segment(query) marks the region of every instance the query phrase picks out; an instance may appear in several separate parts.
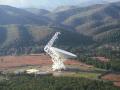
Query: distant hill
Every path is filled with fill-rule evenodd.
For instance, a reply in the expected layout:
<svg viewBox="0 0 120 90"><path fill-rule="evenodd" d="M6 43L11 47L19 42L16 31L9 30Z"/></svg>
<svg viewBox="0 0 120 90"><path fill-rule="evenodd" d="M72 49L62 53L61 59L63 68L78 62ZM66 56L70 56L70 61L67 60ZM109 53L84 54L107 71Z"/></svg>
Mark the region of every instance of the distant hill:
<svg viewBox="0 0 120 90"><path fill-rule="evenodd" d="M111 43L118 44L120 43L120 2L116 2L118 3L102 4L98 4L90 6L85 7L81 7L69 6L60 7L52 11L51 12L43 9L22 9L4 5L0 5L0 55L15 53L23 53L38 52L42 51L44 46L56 31L58 31L62 32L62 33L59 39L56 43L57 46L68 49L71 47L71 48L84 47L91 47L95 45L96 44L102 45L103 44L107 44Z"/></svg>
<svg viewBox="0 0 120 90"><path fill-rule="evenodd" d="M73 9L78 8L78 6L60 6L58 7L53 10L54 13L61 12Z"/></svg>
<svg viewBox="0 0 120 90"><path fill-rule="evenodd" d="M110 2L108 0L108 2L105 0L86 0L82 2L81 1L80 6L83 7L90 6L98 4L106 4Z"/></svg>
<svg viewBox="0 0 120 90"><path fill-rule="evenodd" d="M0 23L1 25L14 24L35 24L44 25L48 24L49 20L49 19L44 16L40 16L39 14L39 17L32 13L26 11L22 9L17 8L5 5L0 5Z"/></svg>
<svg viewBox="0 0 120 90"><path fill-rule="evenodd" d="M25 8L25 10L37 15L44 15L50 13L50 11L43 9L31 8Z"/></svg>
<svg viewBox="0 0 120 90"><path fill-rule="evenodd" d="M67 27L75 28L74 29L75 31L82 34L89 36L93 36L93 38L99 37L100 40L101 36L100 38L99 36L103 34L104 37L105 34L104 33L109 31L109 32L113 31L112 32L116 31L116 28L119 32L120 26L120 2L116 2L118 3L103 4L99 4L87 7L81 8L77 7L76 9L76 7L70 8L66 10L59 11L50 13L49 15L48 13L48 17L52 19L54 23L59 23ZM97 36L98 34L98 37Z"/></svg>
<svg viewBox="0 0 120 90"><path fill-rule="evenodd" d="M87 46L93 43L94 42L91 37L85 36L77 33L62 29L53 27L42 26L34 25L17 25L13 24L11 25L4 25L0 26L0 55L4 55L19 53L33 53L42 52L43 50L43 48L51 38L54 34L56 31L60 31L62 34L60 36L59 40L57 40L56 45L60 47L62 46L64 48L74 47L83 46Z"/></svg>

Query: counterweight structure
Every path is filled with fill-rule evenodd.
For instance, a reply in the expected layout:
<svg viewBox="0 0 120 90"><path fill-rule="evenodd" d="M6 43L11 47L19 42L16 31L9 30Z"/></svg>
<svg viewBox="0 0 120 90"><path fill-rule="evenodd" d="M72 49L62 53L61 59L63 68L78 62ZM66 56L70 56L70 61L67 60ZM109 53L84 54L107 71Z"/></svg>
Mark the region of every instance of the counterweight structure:
<svg viewBox="0 0 120 90"><path fill-rule="evenodd" d="M64 61L68 59L69 58L73 58L77 57L77 56L71 53L57 48L53 47L52 46L55 41L58 37L59 34L62 34L60 32L56 32L54 36L52 38L44 48L44 51L51 56L53 64L52 67L53 71L57 70L61 70L66 69L65 64L64 66Z"/></svg>

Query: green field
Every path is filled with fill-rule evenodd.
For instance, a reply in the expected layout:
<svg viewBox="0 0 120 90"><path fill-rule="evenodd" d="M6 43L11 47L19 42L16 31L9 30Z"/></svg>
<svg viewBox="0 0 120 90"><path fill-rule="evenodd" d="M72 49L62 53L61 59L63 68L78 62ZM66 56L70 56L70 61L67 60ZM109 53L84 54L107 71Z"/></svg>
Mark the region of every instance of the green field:
<svg viewBox="0 0 120 90"><path fill-rule="evenodd" d="M83 78L94 79L98 79L98 77L102 74L100 73L85 72L76 72L78 73L73 72L71 73L63 73L62 75L62 73L59 75L58 76L62 77L60 76L64 77L70 77Z"/></svg>
<svg viewBox="0 0 120 90"><path fill-rule="evenodd" d="M102 75L99 73L84 73L80 72L75 74L72 76L77 77L88 78L93 79L97 79L99 75Z"/></svg>

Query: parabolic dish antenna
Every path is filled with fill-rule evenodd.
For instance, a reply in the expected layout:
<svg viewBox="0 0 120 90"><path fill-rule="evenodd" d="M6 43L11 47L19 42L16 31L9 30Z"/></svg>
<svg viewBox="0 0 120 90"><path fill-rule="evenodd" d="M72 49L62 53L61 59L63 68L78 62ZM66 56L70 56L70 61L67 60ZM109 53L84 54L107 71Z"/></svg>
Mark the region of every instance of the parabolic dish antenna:
<svg viewBox="0 0 120 90"><path fill-rule="evenodd" d="M61 32L56 32L54 36L52 38L44 48L44 51L50 55L52 59L53 63L52 67L53 71L58 70L66 69L65 64L64 66L64 61L71 58L76 58L77 56L76 55L64 50L53 47L52 46L54 42L58 37L58 36L60 33Z"/></svg>
<svg viewBox="0 0 120 90"><path fill-rule="evenodd" d="M50 48L50 49L57 54L62 58L65 59L76 58L77 56L76 55L64 50L53 47Z"/></svg>

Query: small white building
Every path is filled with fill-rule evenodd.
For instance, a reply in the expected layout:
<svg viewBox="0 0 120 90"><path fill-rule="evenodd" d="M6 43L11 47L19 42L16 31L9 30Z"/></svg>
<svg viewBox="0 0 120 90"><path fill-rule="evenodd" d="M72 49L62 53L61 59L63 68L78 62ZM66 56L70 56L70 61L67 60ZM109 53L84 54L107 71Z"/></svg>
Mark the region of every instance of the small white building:
<svg viewBox="0 0 120 90"><path fill-rule="evenodd" d="M26 70L26 73L29 74L35 74L39 72L39 70L37 69L30 69Z"/></svg>

